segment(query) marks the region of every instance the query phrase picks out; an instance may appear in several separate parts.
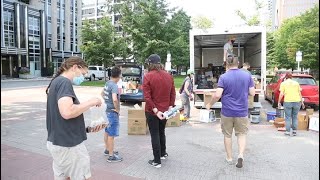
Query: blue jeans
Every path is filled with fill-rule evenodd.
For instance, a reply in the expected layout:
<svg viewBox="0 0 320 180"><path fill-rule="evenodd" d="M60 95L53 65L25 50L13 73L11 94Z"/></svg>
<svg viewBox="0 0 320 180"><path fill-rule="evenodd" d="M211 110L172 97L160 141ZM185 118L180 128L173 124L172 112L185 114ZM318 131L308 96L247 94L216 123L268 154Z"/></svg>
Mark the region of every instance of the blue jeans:
<svg viewBox="0 0 320 180"><path fill-rule="evenodd" d="M190 118L190 108L191 110L190 105L190 101L188 96L184 94L183 94L179 97L181 97L182 105L184 109L184 117L189 118Z"/></svg>
<svg viewBox="0 0 320 180"><path fill-rule="evenodd" d="M119 114L116 112L110 111L112 112L107 112L107 118L109 122L108 126L105 128L105 132L108 133L109 136L114 137L119 136Z"/></svg>
<svg viewBox="0 0 320 180"><path fill-rule="evenodd" d="M290 132L290 128L292 127L293 131L296 131L298 126L298 113L300 109L301 105L301 102L284 102L285 117L286 129L287 132Z"/></svg>

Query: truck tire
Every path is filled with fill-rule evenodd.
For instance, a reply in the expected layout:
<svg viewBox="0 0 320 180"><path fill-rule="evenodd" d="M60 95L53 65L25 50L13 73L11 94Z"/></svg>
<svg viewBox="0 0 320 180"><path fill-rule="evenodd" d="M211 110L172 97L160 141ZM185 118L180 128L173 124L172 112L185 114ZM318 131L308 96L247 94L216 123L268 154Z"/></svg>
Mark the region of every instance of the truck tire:
<svg viewBox="0 0 320 180"><path fill-rule="evenodd" d="M92 74L90 77L90 81L94 81L95 80L95 76Z"/></svg>

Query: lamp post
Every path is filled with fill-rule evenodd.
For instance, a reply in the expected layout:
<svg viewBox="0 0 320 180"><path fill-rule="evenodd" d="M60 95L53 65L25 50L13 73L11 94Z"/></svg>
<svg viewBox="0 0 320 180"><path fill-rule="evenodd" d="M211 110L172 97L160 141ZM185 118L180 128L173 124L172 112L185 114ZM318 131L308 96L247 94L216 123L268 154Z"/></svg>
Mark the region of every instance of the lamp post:
<svg viewBox="0 0 320 180"><path fill-rule="evenodd" d="M302 60L302 52L301 51L297 51L296 54L296 60L298 64L298 70L300 70L300 63Z"/></svg>

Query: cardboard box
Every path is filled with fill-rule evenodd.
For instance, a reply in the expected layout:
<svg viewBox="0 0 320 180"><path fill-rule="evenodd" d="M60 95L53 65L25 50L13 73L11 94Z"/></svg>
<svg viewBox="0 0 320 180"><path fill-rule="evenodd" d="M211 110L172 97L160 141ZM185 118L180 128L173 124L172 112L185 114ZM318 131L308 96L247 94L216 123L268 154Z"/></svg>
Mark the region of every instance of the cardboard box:
<svg viewBox="0 0 320 180"><path fill-rule="evenodd" d="M275 123L284 122L285 122L285 119L284 118L280 118L276 117L274 121Z"/></svg>
<svg viewBox="0 0 320 180"><path fill-rule="evenodd" d="M181 126L180 115L180 113L177 113L175 117L172 118L167 120L166 127L177 127Z"/></svg>
<svg viewBox="0 0 320 180"><path fill-rule="evenodd" d="M148 130L147 125L146 118L129 118L128 121L128 135L146 135Z"/></svg>
<svg viewBox="0 0 320 180"><path fill-rule="evenodd" d="M304 114L299 113L298 116L298 128L296 129L301 130L308 130L309 121L309 117Z"/></svg>
<svg viewBox="0 0 320 180"><path fill-rule="evenodd" d="M204 94L204 106L205 108L207 104L211 102L210 101L212 100L212 94Z"/></svg>
<svg viewBox="0 0 320 180"><path fill-rule="evenodd" d="M146 118L145 115L145 110L143 109L129 109L128 112L128 119L141 118Z"/></svg>
<svg viewBox="0 0 320 180"><path fill-rule="evenodd" d="M313 115L314 111L314 109L306 109L306 115L308 116Z"/></svg>
<svg viewBox="0 0 320 180"><path fill-rule="evenodd" d="M314 131L319 132L319 116L311 115L313 116L309 116L309 125L308 129Z"/></svg>

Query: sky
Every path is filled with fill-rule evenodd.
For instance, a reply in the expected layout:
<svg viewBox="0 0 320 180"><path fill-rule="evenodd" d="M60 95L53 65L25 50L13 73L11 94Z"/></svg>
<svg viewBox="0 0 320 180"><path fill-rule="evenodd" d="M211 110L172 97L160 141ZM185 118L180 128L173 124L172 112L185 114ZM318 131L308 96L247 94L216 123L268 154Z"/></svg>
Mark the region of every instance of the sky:
<svg viewBox="0 0 320 180"><path fill-rule="evenodd" d="M189 16L193 17L200 16L205 16L214 21L214 26L221 26L228 27L245 23L235 14L235 10L239 9L246 13L246 15L253 15L255 12L254 8L255 6L254 0L166 0L170 7L176 7L181 8L185 10ZM92 0L82 0L84 4L92 3ZM262 0L266 6L267 8L267 0Z"/></svg>
<svg viewBox="0 0 320 180"><path fill-rule="evenodd" d="M254 0L167 0L171 7L177 7L181 8L185 10L189 16L193 17L200 16L205 16L214 20L214 26L222 26L226 27L231 26L242 24L244 23L235 13L236 10L239 9L244 12L248 15L252 15L256 12L254 8L255 6ZM267 5L267 1L264 0L264 4Z"/></svg>

